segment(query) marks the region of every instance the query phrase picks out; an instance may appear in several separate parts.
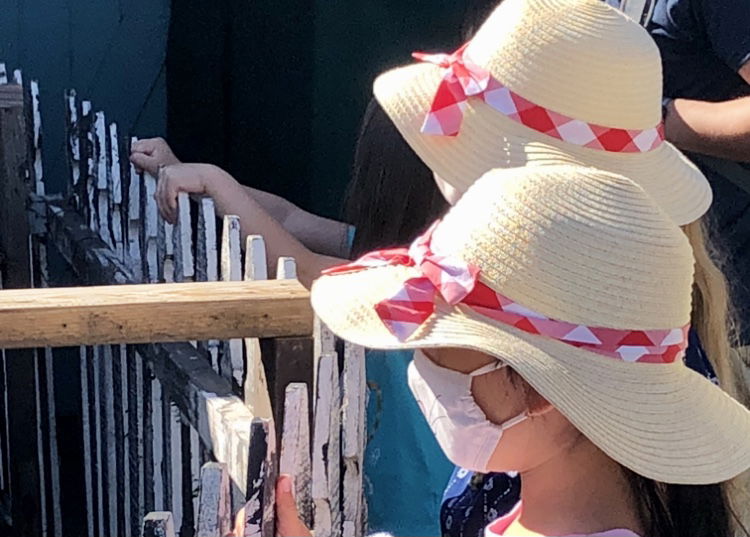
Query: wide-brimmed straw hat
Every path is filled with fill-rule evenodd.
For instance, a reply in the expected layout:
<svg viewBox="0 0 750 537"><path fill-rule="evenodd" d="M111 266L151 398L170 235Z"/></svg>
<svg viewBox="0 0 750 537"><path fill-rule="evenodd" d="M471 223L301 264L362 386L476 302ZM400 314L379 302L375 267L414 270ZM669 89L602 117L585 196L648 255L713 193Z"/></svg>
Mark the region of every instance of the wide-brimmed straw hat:
<svg viewBox="0 0 750 537"><path fill-rule="evenodd" d="M435 173L462 192L489 169L561 163L588 165L629 177L639 183L680 226L696 220L706 212L713 198L707 181L699 169L671 144L664 141L661 123L662 71L658 49L644 28L619 11L598 0L504 0L466 46L452 55L419 55L421 62L384 73L374 82L374 95L411 147Z"/></svg>
<svg viewBox="0 0 750 537"><path fill-rule="evenodd" d="M702 376L685 367L683 360L691 311L693 255L685 235L640 187L627 178L591 168L568 166L549 166L493 170L472 186L446 217L408 249L376 251L350 264L327 271L312 287L312 304L318 315L338 336L367 347L385 349L452 347L478 350L508 363L596 445L621 464L644 476L668 483L702 484L726 481L750 467L750 412Z"/></svg>

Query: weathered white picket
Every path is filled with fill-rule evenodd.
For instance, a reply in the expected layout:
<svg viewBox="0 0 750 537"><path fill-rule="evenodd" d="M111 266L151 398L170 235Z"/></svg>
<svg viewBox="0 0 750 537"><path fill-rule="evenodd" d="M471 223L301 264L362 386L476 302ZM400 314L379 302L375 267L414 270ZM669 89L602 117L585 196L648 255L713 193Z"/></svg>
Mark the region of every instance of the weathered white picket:
<svg viewBox="0 0 750 537"><path fill-rule="evenodd" d="M344 472L343 481L343 522L342 527L343 537L357 537L364 534L364 522L363 470L366 435L366 401L365 356L363 348L346 342L344 350L343 394L342 455Z"/></svg>
<svg viewBox="0 0 750 537"><path fill-rule="evenodd" d="M272 418L272 412L267 379L262 360L260 344L259 340L255 338L245 338L245 363L244 400L254 415L260 417L268 419ZM265 244L262 236L248 236L246 240L246 248L244 280L249 281L267 280L267 261Z"/></svg>
<svg viewBox="0 0 750 537"><path fill-rule="evenodd" d="M229 478L225 465L217 463L208 463L201 469L200 492L198 506L195 537L225 537L229 532L232 524L231 513L231 502Z"/></svg>
<svg viewBox="0 0 750 537"><path fill-rule="evenodd" d="M170 382L167 369L155 357L163 346L110 345L80 348L86 533L90 537L118 535L225 535L234 514L243 508L245 535L272 536L274 532L275 479L280 471L294 474L296 495L302 517L321 536L358 535L365 526L361 471L365 437L365 400L364 355L362 349L346 344L340 361L333 336L321 323L316 323L312 355L296 362L309 382L294 382L279 389L279 368L283 368L284 344L274 348L275 399L270 394L261 344L258 339L187 342L187 358L201 361L218 383L224 377L235 391L218 394L198 389L186 395ZM179 195L177 221L173 227L159 216L154 196L158 179L135 169L126 157L133 139L122 138L116 124L108 123L105 115L71 91L65 94L70 201L85 223L87 238L96 235L110 262L119 267L105 283L146 283L257 279L268 278L265 246L262 237L247 237L243 270L239 218L224 216L219 244L214 203L207 197L193 202L185 193ZM62 535L51 349L36 353L36 396L42 535ZM34 203L40 203L40 227L31 238L35 267L35 283L47 286L44 216L61 213L61 206L46 206L41 155L41 120L36 82L28 85L31 136L29 176ZM8 487L7 392L3 390L0 430L0 490ZM296 265L292 258L280 258L275 278L296 278ZM84 283L101 283L94 277L82 276L81 265L64 254ZM6 380L5 361L0 354L0 386ZM289 348L306 348L298 342L287 342ZM0 64L0 83L7 79ZM50 232L58 247L61 239Z"/></svg>
<svg viewBox="0 0 750 537"><path fill-rule="evenodd" d="M294 383L287 386L286 390L285 409L281 449L280 454L280 473L291 475L294 480L294 494L301 520L311 527L313 519L312 504L312 466L311 457L308 388L304 383Z"/></svg>
<svg viewBox="0 0 750 537"><path fill-rule="evenodd" d="M143 537L176 537L174 519L171 512L154 512L150 513L145 517L143 525Z"/></svg>

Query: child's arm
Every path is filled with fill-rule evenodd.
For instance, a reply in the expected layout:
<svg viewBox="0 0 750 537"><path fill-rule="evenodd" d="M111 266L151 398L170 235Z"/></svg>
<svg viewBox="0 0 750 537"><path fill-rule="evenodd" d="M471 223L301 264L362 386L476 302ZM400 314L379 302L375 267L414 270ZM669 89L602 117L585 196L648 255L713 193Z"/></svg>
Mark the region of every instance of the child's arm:
<svg viewBox="0 0 750 537"><path fill-rule="evenodd" d="M279 196L249 187L243 186L249 195L274 219L293 236L309 249L320 254L343 258L349 257L350 227L344 223L321 217L305 211ZM131 161L139 168L157 177L159 167L172 165L181 163L174 154L166 141L161 138L138 140L132 145ZM203 173L207 174L205 181L221 181L223 172L217 167L203 168Z"/></svg>
<svg viewBox="0 0 750 537"><path fill-rule="evenodd" d="M157 190L155 196L161 214L168 221L174 223L176 219L178 193L185 192L195 195L206 195L213 198L218 216L230 214L239 216L243 239L251 234L258 234L263 236L266 242L269 273L273 274L279 257L290 256L297 260L298 278L308 289L323 269L345 262L344 259L317 254L308 249L267 212L232 176L215 166L206 164L174 164L160 168Z"/></svg>
<svg viewBox="0 0 750 537"><path fill-rule="evenodd" d="M250 187L244 186L250 196L287 230L292 235L308 248L313 251L321 254L344 258L349 257L351 226L345 223L313 214L304 210L280 196Z"/></svg>

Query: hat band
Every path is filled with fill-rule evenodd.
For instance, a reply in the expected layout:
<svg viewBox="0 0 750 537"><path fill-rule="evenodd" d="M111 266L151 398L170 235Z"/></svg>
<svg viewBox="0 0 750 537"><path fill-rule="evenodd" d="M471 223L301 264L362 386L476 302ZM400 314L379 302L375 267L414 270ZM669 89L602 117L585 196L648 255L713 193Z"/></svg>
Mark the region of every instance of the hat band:
<svg viewBox="0 0 750 537"><path fill-rule="evenodd" d="M452 54L435 54L413 53L413 57L422 62L432 63L444 69L445 73L438 87L421 129L422 134L449 136L455 136L459 134L468 100L472 96L481 98L492 108L514 121L536 131L568 143L592 149L621 153L637 153L650 151L660 146L665 139L663 123L648 129L621 129L585 122L548 109L525 98L505 86L491 75L489 71L471 61L466 54L467 43Z"/></svg>
<svg viewBox="0 0 750 537"><path fill-rule="evenodd" d="M379 317L389 331L401 341L406 341L435 313L438 294L446 303L455 306L465 306L481 315L531 334L549 338L602 355L629 362L670 364L683 356L688 343L689 325L673 329L651 330L624 330L589 326L555 320L528 309L498 292L479 280L480 271L477 267L451 257L437 255L430 250L430 239L436 223L427 233L416 240L409 249L403 248L374 251L351 263L323 271L324 275L337 275L386 266L410 266L420 270L423 275L407 280L395 295L376 304L375 309Z"/></svg>

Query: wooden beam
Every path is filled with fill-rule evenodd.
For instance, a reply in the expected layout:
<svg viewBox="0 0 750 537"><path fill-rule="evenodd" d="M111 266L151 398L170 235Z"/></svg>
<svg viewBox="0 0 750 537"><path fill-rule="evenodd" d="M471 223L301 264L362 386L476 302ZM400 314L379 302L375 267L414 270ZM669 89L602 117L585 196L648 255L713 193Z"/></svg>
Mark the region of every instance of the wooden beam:
<svg viewBox="0 0 750 537"><path fill-rule="evenodd" d="M66 346L161 342L250 337L280 337L309 335L312 331L313 316L308 293L297 281L272 280L252 282L218 282L33 289L0 291L0 348L24 348L46 346Z"/></svg>

